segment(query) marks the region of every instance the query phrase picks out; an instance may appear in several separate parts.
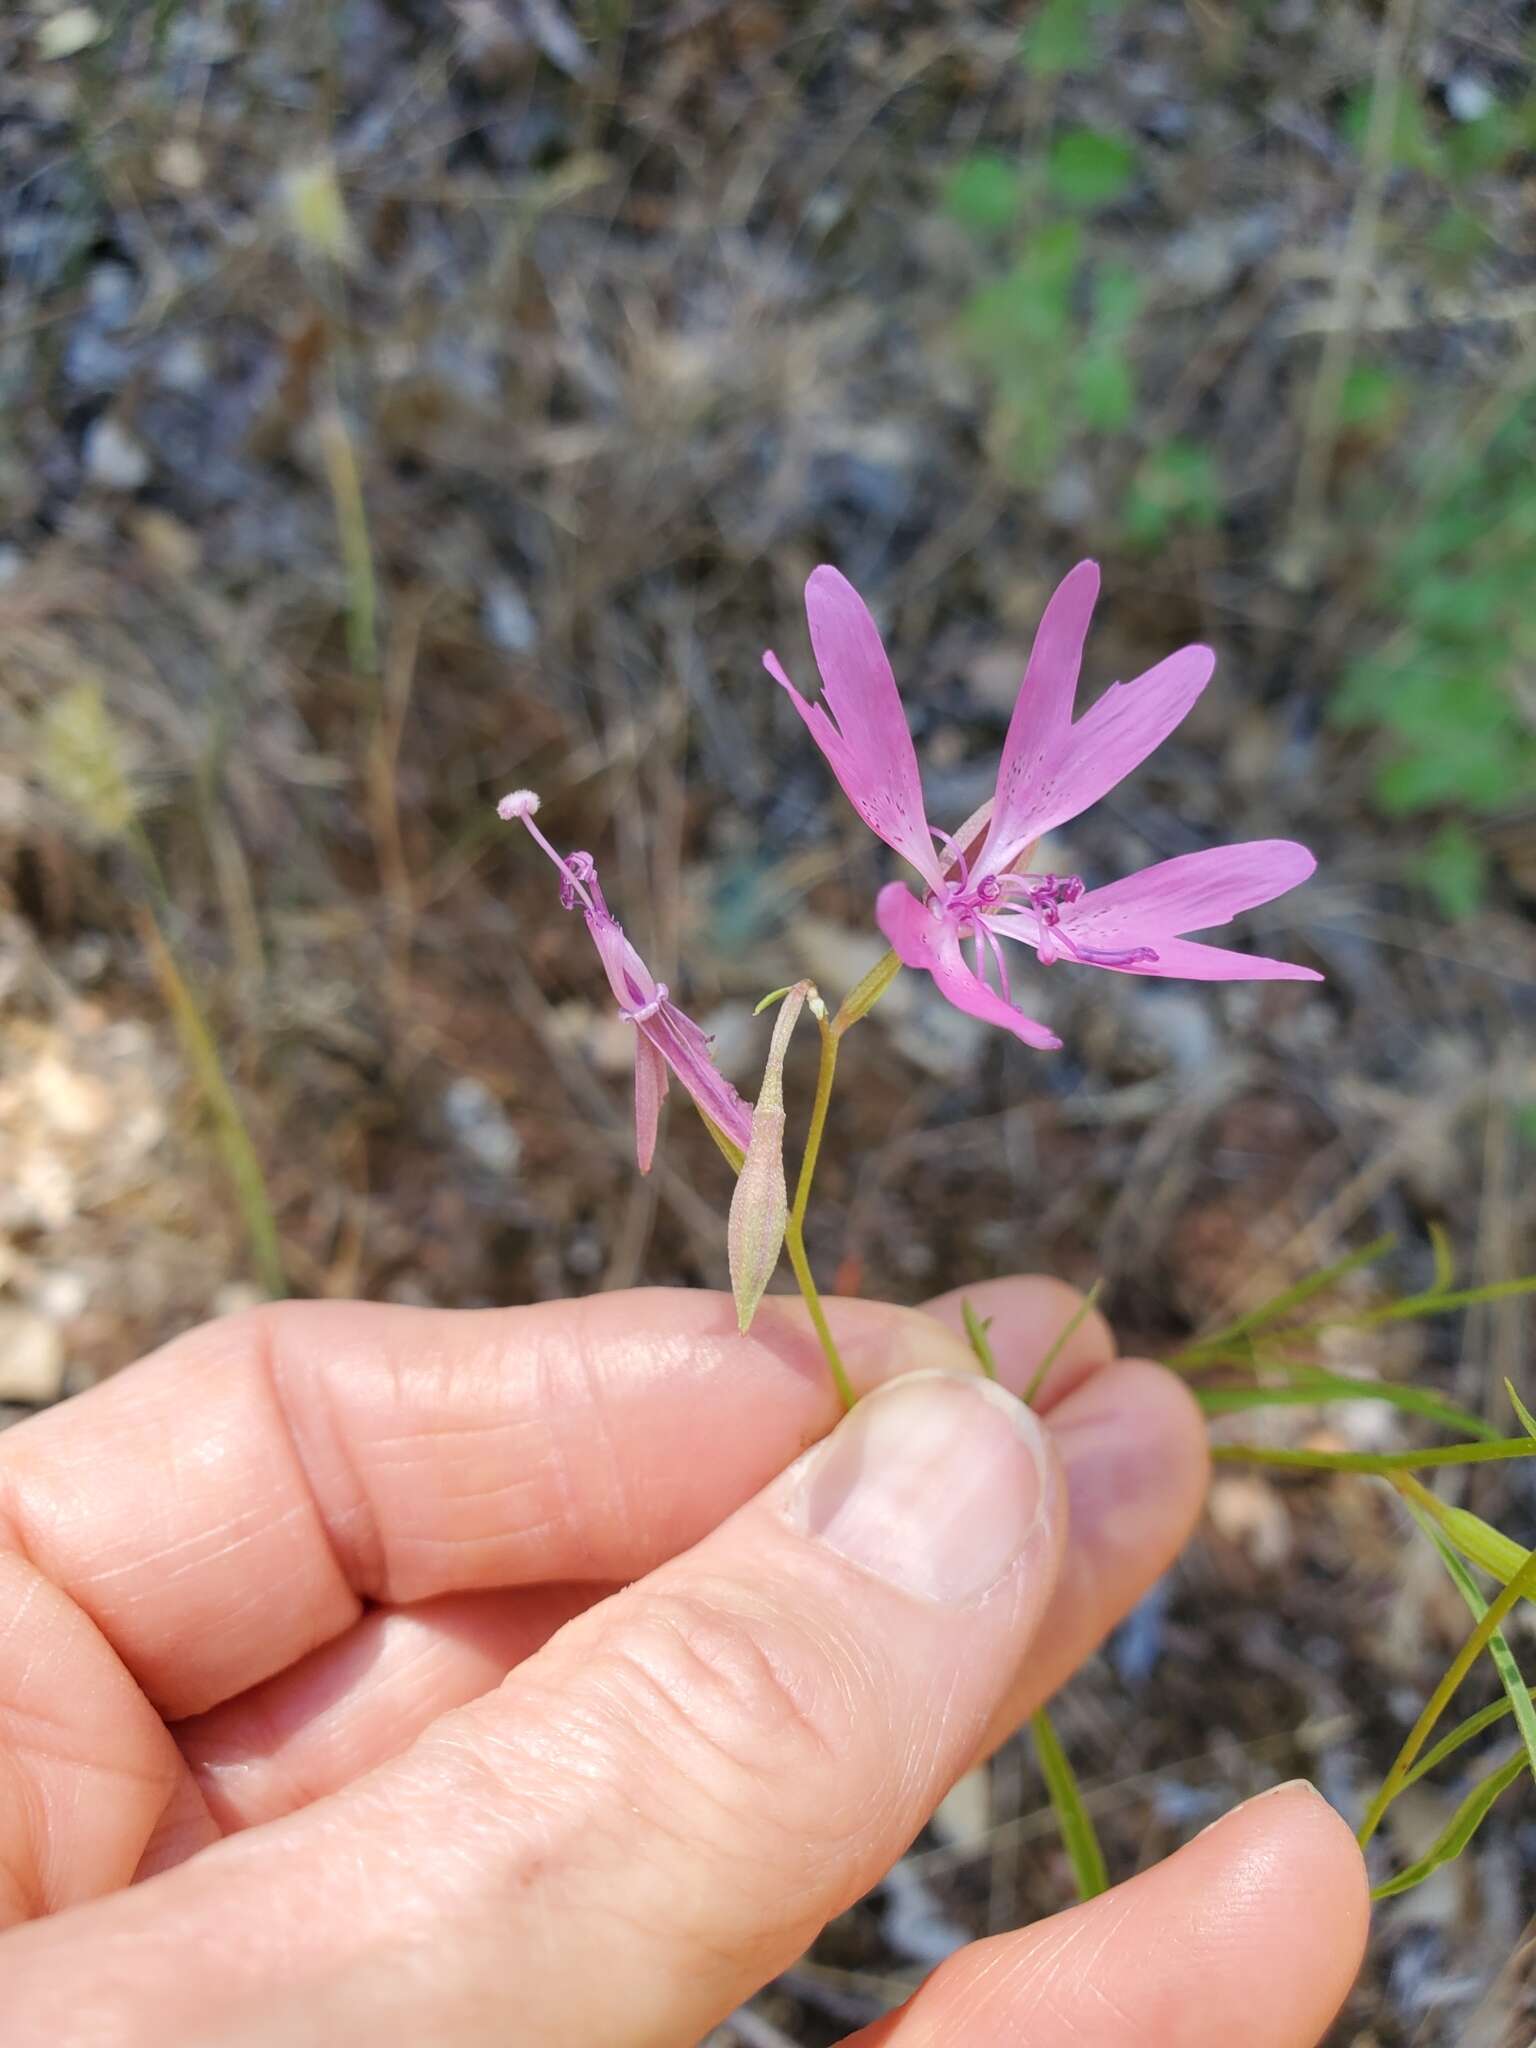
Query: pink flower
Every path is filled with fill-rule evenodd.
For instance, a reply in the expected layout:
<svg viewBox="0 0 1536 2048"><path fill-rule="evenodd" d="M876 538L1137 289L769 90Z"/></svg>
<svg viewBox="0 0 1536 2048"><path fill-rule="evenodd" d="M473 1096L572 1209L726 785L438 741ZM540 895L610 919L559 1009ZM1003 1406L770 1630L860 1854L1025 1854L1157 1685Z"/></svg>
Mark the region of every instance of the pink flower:
<svg viewBox="0 0 1536 2048"><path fill-rule="evenodd" d="M1043 966L1064 959L1117 972L1207 980L1323 978L1307 967L1198 943L1183 935L1218 925L1289 890L1312 874L1316 862L1300 844L1275 840L1223 846L1177 857L1090 891L1078 876L1032 872L1027 863L1038 840L1090 807L1140 764L1181 722L1213 673L1214 655L1202 645L1180 649L1130 684L1113 684L1075 724L1072 714L1084 642L1100 583L1096 564L1085 560L1054 591L1037 631L1004 746L985 838L967 849L926 821L917 763L890 665L870 613L846 579L829 565L815 569L805 591L810 634L824 688L823 703L807 704L770 651L763 662L794 704L856 810L873 831L916 869L926 886L921 902L899 881L882 888L875 909L880 928L905 965L928 970L949 1002L1043 1050L1061 1041L1014 1005L1002 939L1031 945Z"/></svg>
<svg viewBox="0 0 1536 2048"><path fill-rule="evenodd" d="M708 1035L670 1000L668 988L652 975L605 904L591 856L581 851L562 858L532 820L541 800L532 790L517 790L502 799L497 807L500 818L520 821L559 870L561 902L567 910L580 906L620 1012L636 1029L635 1095L637 1156L641 1172L648 1172L653 1161L660 1107L673 1073L704 1115L739 1150L745 1153L751 1136L751 1110L713 1065Z"/></svg>

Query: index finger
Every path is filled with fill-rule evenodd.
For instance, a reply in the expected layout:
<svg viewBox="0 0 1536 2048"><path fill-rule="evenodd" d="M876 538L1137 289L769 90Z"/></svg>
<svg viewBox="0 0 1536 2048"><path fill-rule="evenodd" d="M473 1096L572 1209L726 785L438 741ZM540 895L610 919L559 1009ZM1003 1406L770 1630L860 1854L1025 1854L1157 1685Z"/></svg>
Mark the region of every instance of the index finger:
<svg viewBox="0 0 1536 2048"><path fill-rule="evenodd" d="M838 1410L820 1353L797 1304L770 1300L745 1338L725 1296L647 1290L523 1308L469 1313L325 1303L285 1303L201 1328L79 1399L18 1426L0 1439L0 1541L23 1553L93 1620L163 1715L181 1719L252 1686L352 1625L367 1601L412 1602L449 1592L559 1580L628 1580L691 1544L831 1426ZM959 1341L916 1312L853 1301L829 1305L851 1375L864 1386L922 1366L964 1366L969 1358Z"/></svg>

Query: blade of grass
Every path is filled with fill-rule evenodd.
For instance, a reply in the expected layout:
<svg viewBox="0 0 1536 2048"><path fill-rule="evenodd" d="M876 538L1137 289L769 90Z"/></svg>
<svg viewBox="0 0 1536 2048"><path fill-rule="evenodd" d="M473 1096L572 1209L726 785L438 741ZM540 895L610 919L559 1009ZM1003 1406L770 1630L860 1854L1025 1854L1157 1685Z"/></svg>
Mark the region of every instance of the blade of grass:
<svg viewBox="0 0 1536 2048"><path fill-rule="evenodd" d="M1506 1698L1494 1702L1466 1719L1419 1759L1403 1780L1404 1788L1416 1783L1480 1734L1510 1715L1513 1703ZM1536 1688L1530 1688L1529 1697L1536 1703Z"/></svg>
<svg viewBox="0 0 1536 2048"><path fill-rule="evenodd" d="M1346 1399L1378 1400L1483 1441L1502 1441L1499 1430L1476 1415L1423 1389L1326 1373L1310 1373L1282 1387L1193 1388L1194 1396L1208 1415L1234 1413L1267 1407L1303 1405Z"/></svg>
<svg viewBox="0 0 1536 2048"><path fill-rule="evenodd" d="M962 1302L962 1316L967 1338L985 1376L996 1383L999 1378L994 1354L989 1337L989 1321L980 1317L969 1300L965 1298Z"/></svg>
<svg viewBox="0 0 1536 2048"><path fill-rule="evenodd" d="M136 914L140 938L210 1112L222 1156L241 1211L259 1280L269 1298L279 1299L287 1292L278 1235L260 1163L243 1117L220 1061L215 1041L198 1002L182 972L153 912L146 908Z"/></svg>
<svg viewBox="0 0 1536 2048"><path fill-rule="evenodd" d="M1384 1900L1408 1891L1461 1854L1498 1798L1526 1772L1529 1763L1523 1749L1488 1774L1469 1794L1426 1856L1389 1880L1371 1889L1372 1901Z"/></svg>
<svg viewBox="0 0 1536 2048"><path fill-rule="evenodd" d="M1324 1291L1352 1273L1385 1257L1395 1247L1395 1235L1387 1234L1324 1269L1300 1281L1229 1323L1203 1336L1177 1354L1173 1362L1185 1362L1213 1347L1229 1344L1233 1339L1265 1326Z"/></svg>
<svg viewBox="0 0 1536 2048"><path fill-rule="evenodd" d="M1443 1505L1415 1480L1403 1475L1395 1483L1411 1516L1432 1542L1477 1624L1484 1620L1489 1607L1467 1569L1437 1525L1434 1511ZM1502 1630L1494 1628L1487 1645L1523 1741L1532 1772L1536 1777L1536 1710L1514 1654Z"/></svg>
<svg viewBox="0 0 1536 2048"><path fill-rule="evenodd" d="M1506 1377L1505 1384L1507 1393L1522 1425L1531 1438L1536 1439L1536 1419L1522 1400L1512 1383Z"/></svg>
<svg viewBox="0 0 1536 2048"><path fill-rule="evenodd" d="M1369 1842L1438 1719L1476 1661L1488 1645L1489 1639L1518 1601L1536 1593L1536 1557L1532 1558L1487 1608L1430 1697L1366 1813L1358 1837L1362 1849ZM1526 1761L1522 1750L1522 1769Z"/></svg>
<svg viewBox="0 0 1536 2048"><path fill-rule="evenodd" d="M1357 1472L1384 1475L1394 1472L1454 1465L1504 1461L1536 1456L1536 1440L1525 1438L1442 1446L1394 1453L1340 1453L1246 1445L1213 1445L1210 1454L1217 1463L1255 1463L1280 1469Z"/></svg>
<svg viewBox="0 0 1536 2048"><path fill-rule="evenodd" d="M1032 1405L1051 1368L1060 1356L1067 1344L1094 1308L1102 1289L1103 1283L1101 1278L1094 1281L1077 1309L1062 1328L1042 1359L1022 1397L1026 1405Z"/></svg>
<svg viewBox="0 0 1536 2048"><path fill-rule="evenodd" d="M1109 1881L1103 1853L1072 1768L1047 1713L1042 1709L1030 1718L1032 1738L1060 1833L1073 1869L1080 1900L1087 1900L1108 1890Z"/></svg>

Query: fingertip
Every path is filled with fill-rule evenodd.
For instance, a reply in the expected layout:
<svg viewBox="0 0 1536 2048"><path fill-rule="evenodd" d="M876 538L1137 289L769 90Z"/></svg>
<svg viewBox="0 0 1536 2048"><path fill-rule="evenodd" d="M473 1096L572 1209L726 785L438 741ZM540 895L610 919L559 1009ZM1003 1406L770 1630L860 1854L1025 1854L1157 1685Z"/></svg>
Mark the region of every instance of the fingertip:
<svg viewBox="0 0 1536 2048"><path fill-rule="evenodd" d="M1182 1851L1179 1860L1202 1851L1220 1857L1233 1874L1234 1890L1250 1885L1272 1892L1279 1885L1305 1904L1307 1914L1330 1929L1337 1960L1352 1978L1365 1949L1370 1919L1370 1884L1364 1857L1347 1822L1308 1779L1294 1779L1250 1799L1216 1821Z"/></svg>

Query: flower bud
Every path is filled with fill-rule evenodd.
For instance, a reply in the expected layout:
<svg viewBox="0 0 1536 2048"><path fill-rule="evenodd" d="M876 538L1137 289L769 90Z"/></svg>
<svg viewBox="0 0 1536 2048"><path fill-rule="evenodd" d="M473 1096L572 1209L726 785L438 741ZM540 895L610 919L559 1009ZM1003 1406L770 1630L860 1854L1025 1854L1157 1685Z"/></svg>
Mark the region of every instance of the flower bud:
<svg viewBox="0 0 1536 2048"><path fill-rule="evenodd" d="M783 1156L786 1121L783 1099L783 1067L789 1041L803 1004L816 992L809 982L788 989L776 1020L761 1090L752 1114L750 1138L731 1204L728 1229L729 1269L740 1331L746 1333L777 1265L788 1219L788 1195Z"/></svg>

